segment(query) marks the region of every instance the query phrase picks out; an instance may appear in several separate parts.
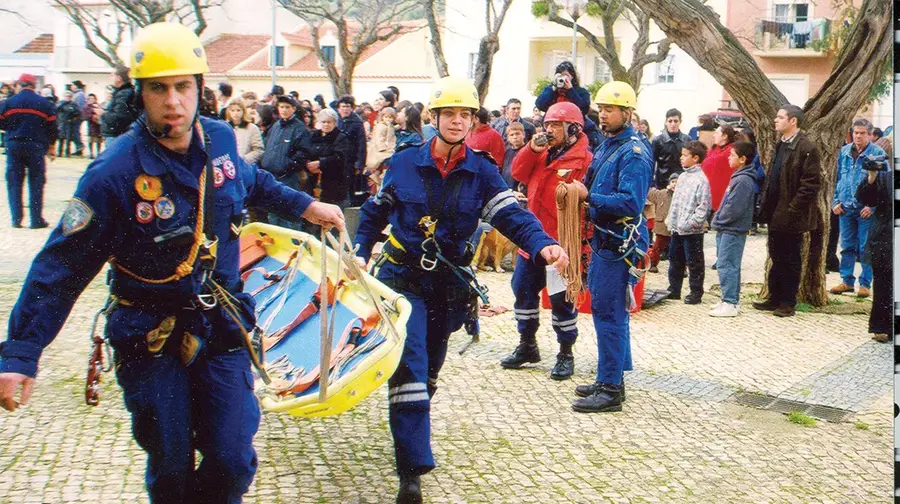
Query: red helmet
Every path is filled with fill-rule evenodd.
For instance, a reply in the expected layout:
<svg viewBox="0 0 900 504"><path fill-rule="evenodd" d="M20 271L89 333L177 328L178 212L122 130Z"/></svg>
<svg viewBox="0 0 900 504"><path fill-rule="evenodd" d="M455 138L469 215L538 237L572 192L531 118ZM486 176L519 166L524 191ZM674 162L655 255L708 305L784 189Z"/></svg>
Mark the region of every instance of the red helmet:
<svg viewBox="0 0 900 504"><path fill-rule="evenodd" d="M574 104L570 102L560 102L551 106L547 111L543 118L543 122L559 122L574 123L584 127L584 122L583 115L579 108Z"/></svg>

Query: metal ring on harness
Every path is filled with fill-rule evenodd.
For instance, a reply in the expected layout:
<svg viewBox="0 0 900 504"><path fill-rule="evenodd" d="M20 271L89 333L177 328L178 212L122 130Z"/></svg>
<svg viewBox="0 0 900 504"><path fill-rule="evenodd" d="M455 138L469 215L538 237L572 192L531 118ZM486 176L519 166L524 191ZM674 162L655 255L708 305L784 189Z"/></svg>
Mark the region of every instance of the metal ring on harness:
<svg viewBox="0 0 900 504"><path fill-rule="evenodd" d="M439 250L436 254L438 255L435 258L429 259L427 255L428 251L425 245L430 242L435 244L435 248L437 248L437 245L433 238L428 238L422 242L421 247L423 254L420 258L419 265L421 268L427 271L433 271L437 266L438 262Z"/></svg>

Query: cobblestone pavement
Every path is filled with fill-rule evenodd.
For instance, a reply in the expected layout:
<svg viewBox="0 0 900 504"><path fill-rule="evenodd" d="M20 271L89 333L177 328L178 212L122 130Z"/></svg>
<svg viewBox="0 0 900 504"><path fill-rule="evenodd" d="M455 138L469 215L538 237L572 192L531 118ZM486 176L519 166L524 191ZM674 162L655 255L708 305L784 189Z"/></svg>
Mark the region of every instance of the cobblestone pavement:
<svg viewBox="0 0 900 504"><path fill-rule="evenodd" d="M866 316L801 313L785 321L746 308L737 319L712 319L705 314L719 298L709 293L698 307L669 301L633 316L631 328L635 370L627 376L629 399L622 414L580 415L570 410L574 385L592 380L597 356L590 316L580 315L576 380L560 383L548 379L556 349L546 311L539 338L544 360L533 367L515 372L501 370L496 362L518 342L512 312L482 319L483 339L461 357L455 351L468 339L456 333L433 406L433 444L440 467L422 480L428 502L799 503L888 503L892 485L891 346L872 343L866 332ZM102 274L80 298L60 336L43 356L38 384L31 405L0 420L0 503L147 502L143 489L144 455L130 437L130 422L112 375L105 376L101 407L89 408L83 404L83 383L88 350L87 332L92 314L104 301ZM246 503L391 502L396 488L385 387L353 410L337 418L304 420L278 415L265 415L256 442L261 463ZM0 310L2 327L20 289L29 263L48 235L47 231L11 230L5 199L0 205ZM728 398L737 391L749 391L852 410L850 422L799 426L780 414L737 405ZM49 172L46 218L57 222L85 164L80 159L55 162ZM744 283L761 283L765 236L749 239L742 272ZM511 308L510 273L485 273L493 303ZM665 288L663 273L649 275L647 288ZM706 239L708 264L713 257L713 236ZM707 288L718 282L714 271L707 270Z"/></svg>

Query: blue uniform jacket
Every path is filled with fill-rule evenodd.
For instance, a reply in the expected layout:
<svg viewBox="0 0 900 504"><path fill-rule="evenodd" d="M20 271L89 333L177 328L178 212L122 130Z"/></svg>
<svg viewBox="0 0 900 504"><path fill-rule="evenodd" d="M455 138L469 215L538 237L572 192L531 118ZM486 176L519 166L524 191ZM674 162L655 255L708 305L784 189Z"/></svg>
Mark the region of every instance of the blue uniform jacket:
<svg viewBox="0 0 900 504"><path fill-rule="evenodd" d="M840 203L845 210L860 210L863 206L855 197L856 191L862 180L867 178L867 173L862 167L863 159L868 156L884 156L886 152L873 142L870 142L854 161L851 150L855 147L853 143L847 144L841 148L837 162L836 185L832 203L832 208Z"/></svg>
<svg viewBox="0 0 900 504"><path fill-rule="evenodd" d="M169 233L183 228L195 232L200 193L198 181L208 157L196 128L188 153L181 155L164 148L150 136L141 117L88 167L62 220L34 260L18 300L10 315L8 340L0 346L0 372L16 372L35 377L40 353L57 335L79 295L109 259L146 279L165 279L187 257L194 236L162 240ZM218 239L218 256L214 277L218 283L237 296L252 315L252 299L239 293L239 241L231 226L239 223L246 205L258 206L299 218L313 200L310 196L278 184L270 174L244 162L238 154L233 129L223 122L203 118L199 120L209 140L207 148L216 172L215 207L215 232ZM162 309L119 308L111 315L106 332L115 348L117 339L137 334L142 338L177 307L187 305L201 290L200 267L181 279L155 284L147 283L113 268L111 293L139 305L160 305ZM210 338L213 329L208 321L219 308L208 312L194 312L193 334ZM237 328L215 327L217 331Z"/></svg>
<svg viewBox="0 0 900 504"><path fill-rule="evenodd" d="M585 178L585 183L589 192L589 217L593 223L614 233L621 234L624 226L615 222L624 217L631 217L636 220L642 213L646 200L652 173L652 158L645 142L638 137L633 128L629 125L620 133L614 137L608 137L594 154L593 161ZM647 235L646 226L642 225L640 233ZM595 237L602 240L601 233L595 233Z"/></svg>
<svg viewBox="0 0 900 504"><path fill-rule="evenodd" d="M55 106L48 100L38 95L32 89L24 89L18 93L0 104L0 129L7 132L7 140L16 141L29 141L38 143L43 145L45 149L51 144L56 141L58 133Z"/></svg>
<svg viewBox="0 0 900 504"><path fill-rule="evenodd" d="M444 220L437 225L436 239L444 256L457 265L464 255L467 241L475 232L481 219L493 226L536 259L543 248L557 243L544 232L541 225L534 215L519 206L513 193L503 180L495 162L465 147L467 156L443 179L432 158L430 142L399 151L390 158L381 190L361 207L360 223L355 239L359 247L357 255L368 260L373 246L386 225L390 222L392 234L417 264L423 253L420 246L426 237L417 225L423 216L435 214L429 209L426 184L431 186L433 202L444 201ZM458 179L459 188L457 200L444 196L445 188L453 179Z"/></svg>

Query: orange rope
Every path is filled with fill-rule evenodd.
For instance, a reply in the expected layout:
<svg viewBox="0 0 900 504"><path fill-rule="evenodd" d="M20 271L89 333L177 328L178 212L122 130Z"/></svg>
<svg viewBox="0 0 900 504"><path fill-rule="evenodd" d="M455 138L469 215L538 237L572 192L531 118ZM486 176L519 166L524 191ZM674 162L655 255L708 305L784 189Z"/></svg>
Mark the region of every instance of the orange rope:
<svg viewBox="0 0 900 504"><path fill-rule="evenodd" d="M558 233L560 244L569 257L569 264L562 274L563 278L567 280L566 300L575 304L582 289L581 260L581 209L578 192L574 184L568 183L561 183L557 186L555 195L558 221Z"/></svg>

